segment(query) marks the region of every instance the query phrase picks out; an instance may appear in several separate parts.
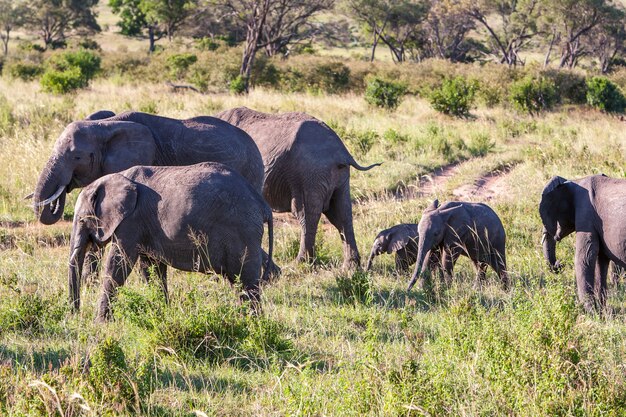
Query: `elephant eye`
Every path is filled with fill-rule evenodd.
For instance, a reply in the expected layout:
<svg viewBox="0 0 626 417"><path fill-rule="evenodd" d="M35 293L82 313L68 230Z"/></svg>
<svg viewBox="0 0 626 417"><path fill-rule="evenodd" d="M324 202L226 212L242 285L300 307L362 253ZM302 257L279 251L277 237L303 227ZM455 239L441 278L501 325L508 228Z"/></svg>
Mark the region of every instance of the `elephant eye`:
<svg viewBox="0 0 626 417"><path fill-rule="evenodd" d="M75 155L74 160L79 160L82 158L80 156L76 156Z"/></svg>

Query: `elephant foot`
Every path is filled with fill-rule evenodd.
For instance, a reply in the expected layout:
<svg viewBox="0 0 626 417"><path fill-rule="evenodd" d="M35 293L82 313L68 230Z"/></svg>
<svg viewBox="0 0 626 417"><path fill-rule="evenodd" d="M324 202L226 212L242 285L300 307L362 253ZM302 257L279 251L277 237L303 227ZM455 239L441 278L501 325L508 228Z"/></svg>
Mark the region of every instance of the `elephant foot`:
<svg viewBox="0 0 626 417"><path fill-rule="evenodd" d="M342 269L347 271L350 270L362 270L360 263L360 259L356 259L352 258L352 259L345 259L342 265Z"/></svg>
<svg viewBox="0 0 626 417"><path fill-rule="evenodd" d="M277 265L273 262L272 262L269 267L269 273L265 282L270 282L274 280L275 279L279 278L282 273L282 269ZM265 274L261 275L265 277Z"/></svg>

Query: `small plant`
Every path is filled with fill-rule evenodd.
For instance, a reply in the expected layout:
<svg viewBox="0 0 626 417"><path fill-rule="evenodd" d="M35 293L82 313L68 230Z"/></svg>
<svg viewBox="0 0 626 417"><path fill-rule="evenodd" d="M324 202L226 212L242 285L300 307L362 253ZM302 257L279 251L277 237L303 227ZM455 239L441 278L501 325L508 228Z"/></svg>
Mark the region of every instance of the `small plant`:
<svg viewBox="0 0 626 417"><path fill-rule="evenodd" d="M616 85L609 80L603 77L593 77L587 81L587 92L586 99L588 104L595 108L605 112L623 113L626 108L626 99L623 94Z"/></svg>
<svg viewBox="0 0 626 417"><path fill-rule="evenodd" d="M488 134L484 133L480 133L472 136L470 142L468 146L468 150L472 156L477 157L481 157L486 155L495 147L495 143L491 140Z"/></svg>
<svg viewBox="0 0 626 417"><path fill-rule="evenodd" d="M377 132L372 130L361 131L349 130L344 133L343 138L345 140L354 146L359 154L363 155L367 154L374 144L379 140L379 136Z"/></svg>
<svg viewBox="0 0 626 417"><path fill-rule="evenodd" d="M431 92L429 97L431 105L436 111L449 115L460 117L464 117L468 115L470 110L473 105L478 83L467 81L464 77L458 77L445 79L440 88L435 89Z"/></svg>
<svg viewBox="0 0 626 417"><path fill-rule="evenodd" d="M42 77L40 83L44 91L56 94L65 94L72 91L86 86L82 75L79 68L74 68L63 71L51 70L47 70Z"/></svg>
<svg viewBox="0 0 626 417"><path fill-rule="evenodd" d="M393 145L395 145L399 143L404 143L409 141L410 137L409 135L405 134L403 134L392 128L390 128L384 132L383 137L385 141Z"/></svg>
<svg viewBox="0 0 626 417"><path fill-rule="evenodd" d="M170 71L170 75L174 78L178 79L183 78L190 66L197 62L198 58L195 54L187 53L181 53L172 55L167 58L166 63Z"/></svg>
<svg viewBox="0 0 626 417"><path fill-rule="evenodd" d="M21 61L8 65L7 69L9 74L13 78L18 78L24 81L30 81L38 77L42 74L44 70L42 66L38 64Z"/></svg>
<svg viewBox="0 0 626 417"><path fill-rule="evenodd" d="M368 103L375 106L390 110L395 110L399 105L406 91L406 87L402 84L391 81L387 81L376 77L369 81L366 88L365 98Z"/></svg>
<svg viewBox="0 0 626 417"><path fill-rule="evenodd" d="M511 85L510 99L514 107L520 111L526 112L530 114L536 114L542 111L551 109L557 103L558 99L554 85L548 79L541 77L527 77Z"/></svg>
<svg viewBox="0 0 626 417"><path fill-rule="evenodd" d="M371 279L368 273L363 271L356 271L351 275L341 274L335 277L339 292L343 300L350 302L354 302L368 304L372 301L373 296Z"/></svg>
<svg viewBox="0 0 626 417"><path fill-rule="evenodd" d="M229 82L229 89L231 93L239 95L244 94L246 91L246 85L244 77L241 75L239 75Z"/></svg>

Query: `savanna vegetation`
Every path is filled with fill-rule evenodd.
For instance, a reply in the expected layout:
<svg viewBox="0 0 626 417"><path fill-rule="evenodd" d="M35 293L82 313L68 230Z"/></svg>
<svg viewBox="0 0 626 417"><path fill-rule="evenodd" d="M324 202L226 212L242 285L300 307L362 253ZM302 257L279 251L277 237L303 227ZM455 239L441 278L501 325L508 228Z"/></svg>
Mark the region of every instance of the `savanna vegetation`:
<svg viewBox="0 0 626 417"><path fill-rule="evenodd" d="M553 175L575 178L597 173L626 179L626 155L623 45L598 33L624 33L621 5L607 1L434 2L402 1L299 2L302 6L318 4L286 44L272 44L262 30L250 45L248 36L258 22L232 10L260 11L267 2L268 24L275 20L268 7L293 3L257 1L163 2L182 5L182 20L167 20L158 0L112 0L110 6L64 1L54 5L55 16L74 17L59 33L33 24L49 2L0 2L0 8L20 4L9 30L3 25L8 45L0 81L0 414L11 416L144 415L148 416L347 415L463 415L618 416L626 414L626 295L623 284L611 285L605 314L585 314L575 298L572 236L559 243L557 256L564 264L561 274L550 273L541 253L541 221L536 210L542 188ZM355 230L362 258L379 231L400 222L418 222L421 211L435 198L486 202L500 215L508 235L507 258L513 288L504 292L492 270L484 287L473 289L473 266L465 259L459 260L451 287L435 280L430 287L406 293L408 277L395 274L392 256L379 256L370 272L341 271L342 245L336 230L323 220L318 233L316 266L296 264L300 229L289 215L275 215L275 258L284 274L264 287L261 317L252 316L225 279L170 270L170 304L166 306L158 285L146 283L134 272L114 303L114 320L101 326L93 323L98 283L83 286L81 313L71 314L67 292L68 239L77 191L69 194L63 221L52 226L38 225L27 200L57 137L67 124L102 108L120 112L131 109L177 118L207 115L241 105L267 112L302 111L314 115L336 130L360 164L384 163L371 171L351 173ZM418 42L435 32L459 41L454 48ZM579 6L596 13L597 21L573 40L583 14ZM602 38L616 52L604 61L594 47ZM202 19L203 13L217 7L225 13L222 20ZM243 69L247 46L255 50L255 58Z"/></svg>

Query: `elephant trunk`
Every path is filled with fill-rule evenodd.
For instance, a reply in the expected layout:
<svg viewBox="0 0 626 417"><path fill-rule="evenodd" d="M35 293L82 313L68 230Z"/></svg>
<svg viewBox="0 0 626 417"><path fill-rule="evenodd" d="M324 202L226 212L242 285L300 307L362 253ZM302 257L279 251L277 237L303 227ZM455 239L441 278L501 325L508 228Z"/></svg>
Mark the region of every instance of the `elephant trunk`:
<svg viewBox="0 0 626 417"><path fill-rule="evenodd" d="M82 274L82 270L85 257L89 244L87 234L78 229L82 229L81 227L77 228L75 223L70 243L71 252L69 262L69 274L68 278L70 303L74 312L78 312L80 305L80 279Z"/></svg>
<svg viewBox="0 0 626 417"><path fill-rule="evenodd" d="M418 250L415 269L408 287L407 291L410 291L417 281L424 269L424 265L428 260L426 259L431 247L430 243L424 233L420 233L419 237Z"/></svg>
<svg viewBox="0 0 626 417"><path fill-rule="evenodd" d="M67 186L71 179L71 173L69 174L61 167L62 162L57 157L53 156L48 162L40 176L35 190L33 194L33 206L35 214L40 222L47 225L53 224L61 219L63 212L66 198Z"/></svg>
<svg viewBox="0 0 626 417"><path fill-rule="evenodd" d="M267 262L262 278L263 281L266 282L269 280L272 268L273 262L273 217L272 212L268 207L268 212L265 220L268 226L268 253Z"/></svg>
<svg viewBox="0 0 626 417"><path fill-rule="evenodd" d="M556 273L560 272L561 266L560 262L556 260L556 242L553 236L547 232L547 231L544 227L542 238L543 253L545 258L548 263L551 270Z"/></svg>

